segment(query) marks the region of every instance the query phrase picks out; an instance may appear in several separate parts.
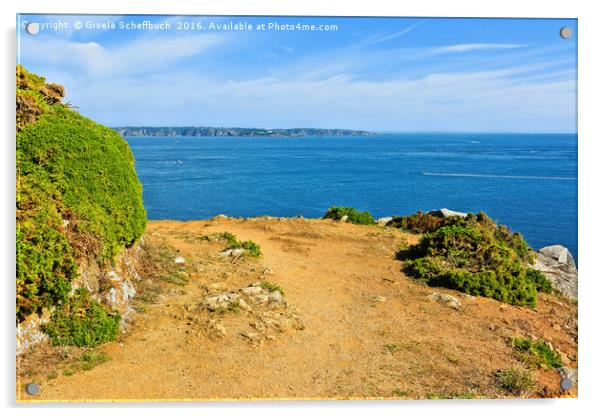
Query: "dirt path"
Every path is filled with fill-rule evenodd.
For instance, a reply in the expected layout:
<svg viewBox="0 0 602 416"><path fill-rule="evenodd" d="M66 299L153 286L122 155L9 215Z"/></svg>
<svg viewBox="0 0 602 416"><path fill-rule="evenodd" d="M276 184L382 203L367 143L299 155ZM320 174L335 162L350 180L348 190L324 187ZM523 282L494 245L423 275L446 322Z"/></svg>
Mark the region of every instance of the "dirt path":
<svg viewBox="0 0 602 416"><path fill-rule="evenodd" d="M150 245L164 241L185 258L191 280L181 289L175 287L137 316L123 340L101 347L112 359L90 370L56 378L43 383L39 400L140 400L193 399L387 397L391 398L499 396L503 394L495 384L493 372L521 364L507 342L511 335L533 336L551 341L566 356L576 357L575 328L565 327L576 313L575 307L550 296L541 297L537 311L505 305L486 298L467 299L456 292L425 287L405 277L394 253L406 241L414 243L417 237L394 230L317 220L256 218L248 220L223 219L211 221L182 222L164 221L150 223L145 238ZM257 328L249 327L259 312L242 310L216 314L198 306L213 291L237 291L252 283L267 281L282 287L289 306L303 321L304 329L286 328L258 340L242 336ZM258 259L218 258L224 246L201 237L223 231L232 232L242 240L250 239L260 244L263 255ZM535 395L558 395L559 378L555 372L539 370ZM463 303L458 311L427 297L435 291L452 294ZM217 321L226 335L218 336L211 332Z"/></svg>

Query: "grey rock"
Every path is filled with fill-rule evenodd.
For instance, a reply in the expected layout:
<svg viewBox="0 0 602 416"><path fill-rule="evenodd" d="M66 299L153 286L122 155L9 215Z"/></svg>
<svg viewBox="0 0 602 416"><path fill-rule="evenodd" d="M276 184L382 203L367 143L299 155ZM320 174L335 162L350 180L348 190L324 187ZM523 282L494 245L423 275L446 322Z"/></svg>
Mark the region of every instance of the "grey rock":
<svg viewBox="0 0 602 416"><path fill-rule="evenodd" d="M568 379L572 381L573 385L577 384L578 380L578 369L576 368L562 367L558 369L558 372L563 379Z"/></svg>
<svg viewBox="0 0 602 416"><path fill-rule="evenodd" d="M386 226L389 222L393 220L393 217L389 217L391 216L387 217L384 217L380 218L375 221L378 225L382 226Z"/></svg>
<svg viewBox="0 0 602 416"><path fill-rule="evenodd" d="M268 296L268 301L278 303L278 304L283 303L284 299L280 291L272 291Z"/></svg>
<svg viewBox="0 0 602 416"><path fill-rule="evenodd" d="M234 293L224 293L218 295L206 297L203 301L202 304L204 307L212 311L230 306L230 305L239 301L239 295Z"/></svg>
<svg viewBox="0 0 602 416"><path fill-rule="evenodd" d="M349 218L347 215L345 215L340 218L340 222L347 222Z"/></svg>
<svg viewBox="0 0 602 416"><path fill-rule="evenodd" d="M241 292L247 295L252 295L261 293L264 290L260 287L254 286L250 286L242 289L241 288Z"/></svg>
<svg viewBox="0 0 602 416"><path fill-rule="evenodd" d="M467 213L450 210L446 208L440 208L442 209L432 210L426 213L436 217L443 218L453 217L457 216L462 217L466 217Z"/></svg>
<svg viewBox="0 0 602 416"><path fill-rule="evenodd" d="M475 301L476 299L476 297L472 295L465 293L461 293L460 296L465 299L469 301Z"/></svg>
<svg viewBox="0 0 602 416"><path fill-rule="evenodd" d="M230 249L220 252L219 255L221 257L235 257L241 255L243 255L246 251L245 249L241 248L237 248L235 249Z"/></svg>
<svg viewBox="0 0 602 416"><path fill-rule="evenodd" d="M247 311L251 309L249 305L243 300L245 299L240 298L239 300L238 298L239 307L242 309Z"/></svg>
<svg viewBox="0 0 602 416"><path fill-rule="evenodd" d="M567 265L569 267L576 269L576 265L572 256L569 250L565 247L561 245L554 245L550 246L547 246L539 249L538 252L546 256L554 259L558 261L558 263Z"/></svg>
<svg viewBox="0 0 602 416"><path fill-rule="evenodd" d="M174 261L177 264L183 264L187 261L181 256L179 256L175 258Z"/></svg>
<svg viewBox="0 0 602 416"><path fill-rule="evenodd" d="M461 304L459 300L456 298L450 295L437 292L435 292L430 295L429 294L429 299L437 301L441 301L450 307L457 310L460 309Z"/></svg>
<svg viewBox="0 0 602 416"><path fill-rule="evenodd" d="M542 272L550 281L555 289L565 296L571 299L577 299L578 293L578 272L573 258L568 249L560 245L554 245L541 248L536 254L535 263L533 268Z"/></svg>

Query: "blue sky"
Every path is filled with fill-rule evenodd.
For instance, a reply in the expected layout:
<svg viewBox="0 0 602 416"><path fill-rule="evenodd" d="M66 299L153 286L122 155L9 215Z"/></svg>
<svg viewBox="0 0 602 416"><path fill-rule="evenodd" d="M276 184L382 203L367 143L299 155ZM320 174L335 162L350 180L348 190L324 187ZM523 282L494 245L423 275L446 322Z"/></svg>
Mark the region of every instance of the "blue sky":
<svg viewBox="0 0 602 416"><path fill-rule="evenodd" d="M378 131L573 132L576 128L576 20L522 19L356 18L302 17L233 17L20 15L21 21L48 23L68 22L68 29L53 30L43 26L37 35L28 35L21 24L18 30L18 60L30 70L66 87L68 101L79 107L81 113L109 126L228 126L278 128L305 127L364 129ZM336 25L336 31L292 31L256 30L258 24L293 24ZM171 30L123 30L118 25L133 22L169 23ZM229 22L250 24L254 31L227 31L209 28L210 23L224 24ZM117 29L74 29L76 21L114 24ZM575 36L567 41L558 35L562 26L572 27ZM201 24L205 30L177 30L178 23Z"/></svg>

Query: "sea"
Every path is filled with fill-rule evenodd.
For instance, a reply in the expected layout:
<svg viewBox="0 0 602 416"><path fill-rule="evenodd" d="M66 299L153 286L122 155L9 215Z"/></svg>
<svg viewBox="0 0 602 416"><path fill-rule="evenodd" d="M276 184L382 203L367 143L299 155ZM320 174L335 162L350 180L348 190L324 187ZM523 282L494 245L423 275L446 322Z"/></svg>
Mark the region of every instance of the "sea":
<svg viewBox="0 0 602 416"><path fill-rule="evenodd" d="M577 134L560 134L391 133L371 136L283 138L261 137L127 137L136 160L136 169L143 186L143 197L150 220L170 219L183 220L207 219L219 214L236 217L271 216L318 218L332 205L351 206L379 217L402 215L442 208L465 212L484 212L497 221L522 234L534 249L555 244L565 245L577 260Z"/></svg>

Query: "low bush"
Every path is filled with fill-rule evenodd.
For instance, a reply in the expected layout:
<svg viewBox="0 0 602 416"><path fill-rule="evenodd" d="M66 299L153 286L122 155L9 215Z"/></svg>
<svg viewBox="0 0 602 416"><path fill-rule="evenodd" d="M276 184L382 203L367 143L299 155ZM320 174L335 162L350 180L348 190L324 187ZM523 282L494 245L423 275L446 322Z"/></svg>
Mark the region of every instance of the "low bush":
<svg viewBox="0 0 602 416"><path fill-rule="evenodd" d="M528 364L540 368L544 367L550 369L558 368L562 367L562 361L559 353L549 346L544 342L540 340L532 340L524 338L512 338L511 343L514 350L520 354L520 358Z"/></svg>
<svg viewBox="0 0 602 416"><path fill-rule="evenodd" d="M253 257L261 257L261 248L259 244L251 240L241 241L237 239L236 235L227 231L217 234L217 237L226 240L227 244L227 249L234 249L241 248L246 250L245 256Z"/></svg>
<svg viewBox="0 0 602 416"><path fill-rule="evenodd" d="M348 222L367 225L368 224L374 224L375 220L371 214L367 211L361 212L356 209L351 207L347 207L333 206L328 209L323 218L326 219L333 219L339 221L346 216Z"/></svg>
<svg viewBox="0 0 602 416"><path fill-rule="evenodd" d="M439 286L457 290L473 295L489 297L504 302L516 305L535 307L537 291L551 292L551 284L542 273L529 267L533 260L532 251L520 234L511 232L507 227L498 225L483 212L476 215L470 214L465 218L459 217L448 218L443 226L425 234L417 245L412 246L398 254L398 258L406 261L405 269L408 274L433 286Z"/></svg>
<svg viewBox="0 0 602 416"><path fill-rule="evenodd" d="M425 233L432 232L441 227L450 223L454 222L453 217L443 218L419 211L415 214L408 216L396 216L386 225L396 228L402 229L402 230L414 233Z"/></svg>
<svg viewBox="0 0 602 416"><path fill-rule="evenodd" d="M118 334L120 318L119 314L110 311L91 296L86 289L78 288L72 296L62 305L58 306L51 316L49 322L42 327L43 331L48 334L53 345L58 346L65 346L72 345L80 347L93 347L114 340Z"/></svg>
<svg viewBox="0 0 602 416"><path fill-rule="evenodd" d="M528 391L535 385L532 375L528 369L520 368L510 368L512 369L501 370L495 373L495 376L499 386L503 389L515 395L519 395Z"/></svg>

